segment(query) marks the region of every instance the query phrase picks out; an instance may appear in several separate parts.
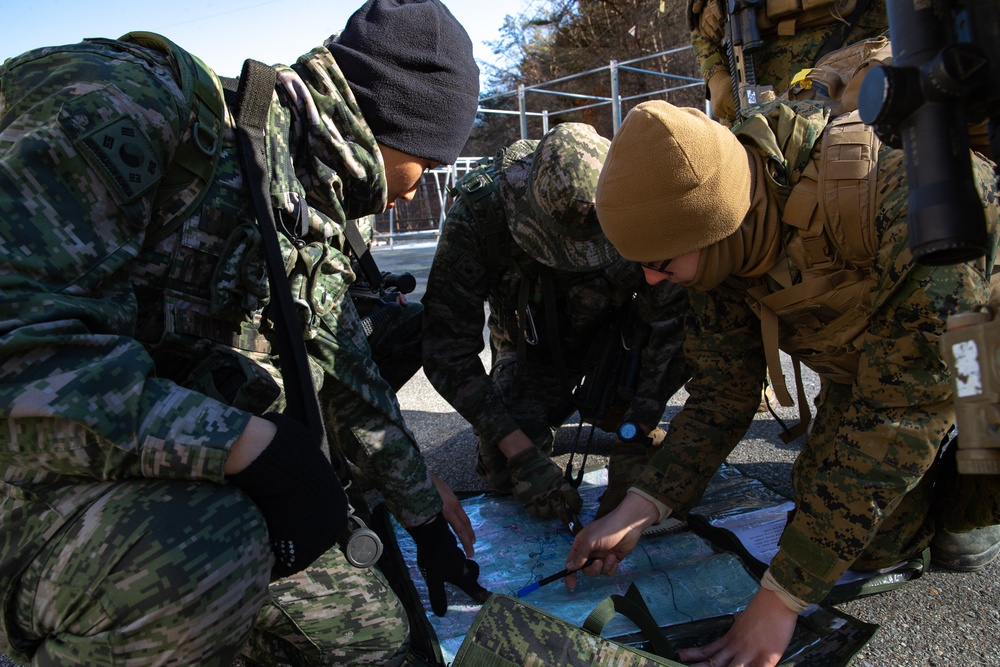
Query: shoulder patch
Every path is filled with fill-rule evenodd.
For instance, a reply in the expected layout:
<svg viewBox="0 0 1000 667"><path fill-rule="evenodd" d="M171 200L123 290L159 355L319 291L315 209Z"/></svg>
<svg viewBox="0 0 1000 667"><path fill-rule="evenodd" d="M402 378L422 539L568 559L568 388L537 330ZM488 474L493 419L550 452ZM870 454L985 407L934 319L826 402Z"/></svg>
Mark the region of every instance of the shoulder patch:
<svg viewBox="0 0 1000 667"><path fill-rule="evenodd" d="M137 198L157 183L163 170L150 144L131 118L127 116L119 116L99 126L90 132L77 138L76 146L120 202L125 203Z"/></svg>
<svg viewBox="0 0 1000 667"><path fill-rule="evenodd" d="M454 270L456 278L464 285L471 288L475 288L486 275L486 268L467 253L463 253L461 257L454 265Z"/></svg>

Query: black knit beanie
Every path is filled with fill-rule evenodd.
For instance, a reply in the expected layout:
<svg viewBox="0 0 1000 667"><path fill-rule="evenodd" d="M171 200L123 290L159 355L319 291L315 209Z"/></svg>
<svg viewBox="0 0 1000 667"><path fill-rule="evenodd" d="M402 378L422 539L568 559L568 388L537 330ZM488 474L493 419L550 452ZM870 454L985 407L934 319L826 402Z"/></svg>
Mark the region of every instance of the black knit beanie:
<svg viewBox="0 0 1000 667"><path fill-rule="evenodd" d="M368 0L349 20L337 40L327 44L352 89L363 115L378 142L409 155L446 164L454 164L469 136L478 106L479 69L474 60L472 43L466 31L440 0Z"/></svg>

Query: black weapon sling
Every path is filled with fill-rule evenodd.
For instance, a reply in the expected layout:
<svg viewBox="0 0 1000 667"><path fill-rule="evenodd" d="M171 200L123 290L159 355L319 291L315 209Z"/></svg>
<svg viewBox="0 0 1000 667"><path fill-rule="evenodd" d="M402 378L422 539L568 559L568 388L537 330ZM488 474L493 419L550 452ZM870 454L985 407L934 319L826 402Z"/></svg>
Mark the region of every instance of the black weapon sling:
<svg viewBox="0 0 1000 667"><path fill-rule="evenodd" d="M276 70L250 58L244 64L236 92L234 111L239 160L261 233L270 284L270 318L274 325L275 346L278 352L286 400L286 412L306 425L318 441L326 446L339 479L346 490L352 485L349 466L337 449L329 445L309 367L307 352L300 328L294 325L300 321L291 298L291 288L284 267L270 195L266 136L269 110L276 82ZM349 505L349 519L359 527L352 531L344 547L345 556L356 567L367 567L377 561L382 552L381 540L355 514L353 506ZM234 81L223 79L223 86L231 92Z"/></svg>

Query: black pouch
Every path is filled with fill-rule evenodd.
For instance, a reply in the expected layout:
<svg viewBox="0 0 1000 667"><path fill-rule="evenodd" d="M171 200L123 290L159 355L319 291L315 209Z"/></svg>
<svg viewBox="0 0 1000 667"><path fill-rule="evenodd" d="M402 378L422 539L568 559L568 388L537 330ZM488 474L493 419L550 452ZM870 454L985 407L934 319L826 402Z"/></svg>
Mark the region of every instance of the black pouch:
<svg viewBox="0 0 1000 667"><path fill-rule="evenodd" d="M267 371L251 359L232 349L209 340L177 334L167 334L159 344L152 346L151 353L159 377L170 379L182 386L251 413L262 414L268 410L281 393L280 387Z"/></svg>

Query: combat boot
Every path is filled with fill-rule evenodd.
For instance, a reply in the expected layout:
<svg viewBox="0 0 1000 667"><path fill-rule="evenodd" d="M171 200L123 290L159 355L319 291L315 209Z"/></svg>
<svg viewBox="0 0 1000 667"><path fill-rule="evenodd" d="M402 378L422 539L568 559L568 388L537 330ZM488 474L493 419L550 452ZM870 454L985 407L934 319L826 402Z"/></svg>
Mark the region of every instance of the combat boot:
<svg viewBox="0 0 1000 667"><path fill-rule="evenodd" d="M930 545L932 563L946 569L961 572L976 572L992 562L1000 553L1000 525L992 525L963 532L953 532L938 527Z"/></svg>
<svg viewBox="0 0 1000 667"><path fill-rule="evenodd" d="M666 433L663 429L657 428L651 431L645 439L633 442L626 442L616 438L612 446L608 467L608 487L600 498L595 518L600 518L613 510L625 497L629 489L639 477L648 461L659 448Z"/></svg>

